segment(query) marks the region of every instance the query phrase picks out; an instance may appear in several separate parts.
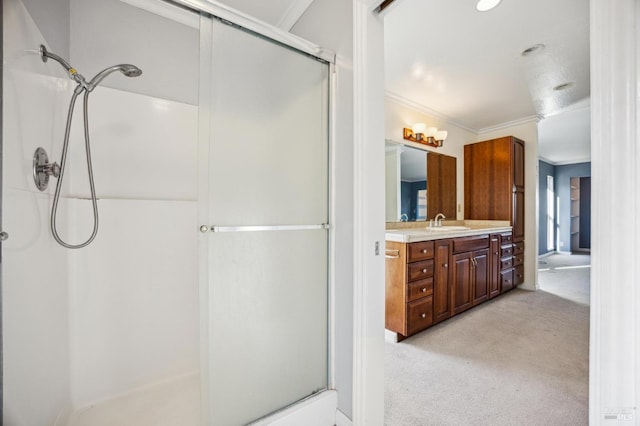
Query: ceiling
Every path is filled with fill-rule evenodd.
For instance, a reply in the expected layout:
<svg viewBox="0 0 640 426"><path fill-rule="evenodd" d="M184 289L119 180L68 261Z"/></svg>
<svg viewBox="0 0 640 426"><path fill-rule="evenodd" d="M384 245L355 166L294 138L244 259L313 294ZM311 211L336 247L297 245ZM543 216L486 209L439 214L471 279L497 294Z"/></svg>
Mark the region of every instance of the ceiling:
<svg viewBox="0 0 640 426"><path fill-rule="evenodd" d="M589 4L587 0L504 0L493 10L481 13L475 9L476 0L396 0L385 12L385 66L387 95L398 101L420 106L438 117L474 132L480 132L505 124L538 117L543 119L539 125L539 153L542 158L555 164L588 161L590 155L589 110ZM542 43L546 48L527 57L521 54L526 48ZM553 90L562 83L573 83L567 90Z"/></svg>

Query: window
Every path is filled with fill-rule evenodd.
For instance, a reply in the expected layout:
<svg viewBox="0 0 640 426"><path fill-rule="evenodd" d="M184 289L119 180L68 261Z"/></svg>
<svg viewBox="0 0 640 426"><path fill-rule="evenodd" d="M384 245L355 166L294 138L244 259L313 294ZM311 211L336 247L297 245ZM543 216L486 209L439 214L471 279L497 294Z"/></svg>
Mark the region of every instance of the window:
<svg viewBox="0 0 640 426"><path fill-rule="evenodd" d="M555 249L554 244L554 233L555 229L554 225L555 223L554 210L554 200L555 196L554 191L554 180L553 176L548 175L547 178L547 251L551 251Z"/></svg>

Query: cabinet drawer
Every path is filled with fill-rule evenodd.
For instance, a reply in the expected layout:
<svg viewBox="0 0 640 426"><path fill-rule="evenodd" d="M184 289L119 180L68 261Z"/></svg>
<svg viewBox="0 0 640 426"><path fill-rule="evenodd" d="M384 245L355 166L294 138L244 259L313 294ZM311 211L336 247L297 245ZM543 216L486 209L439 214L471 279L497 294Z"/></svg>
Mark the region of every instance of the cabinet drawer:
<svg viewBox="0 0 640 426"><path fill-rule="evenodd" d="M513 250L514 254L523 254L524 252L524 242L518 242L513 244Z"/></svg>
<svg viewBox="0 0 640 426"><path fill-rule="evenodd" d="M427 241L423 242L412 243L408 244L408 262L413 262L433 258L434 252L434 241Z"/></svg>
<svg viewBox="0 0 640 426"><path fill-rule="evenodd" d="M433 259L423 261L411 263L407 265L408 275L408 281L410 282L425 279L433 276L434 267L434 263Z"/></svg>
<svg viewBox="0 0 640 426"><path fill-rule="evenodd" d="M502 246L501 248L501 252L500 257L502 258L509 257L513 255L513 249L512 245L508 245L506 246Z"/></svg>
<svg viewBox="0 0 640 426"><path fill-rule="evenodd" d="M514 287L513 279L514 275L514 271L513 269L510 269L503 271L500 273L501 287L501 292L504 292L510 290Z"/></svg>
<svg viewBox="0 0 640 426"><path fill-rule="evenodd" d="M407 294L408 301L411 301L419 299L423 297L428 296L433 294L433 277L429 277L429 278L422 280L410 283L407 286L408 296Z"/></svg>
<svg viewBox="0 0 640 426"><path fill-rule="evenodd" d="M472 251L487 248L489 247L489 235L479 235L477 236L454 238L453 241L453 252L458 253Z"/></svg>
<svg viewBox="0 0 640 426"><path fill-rule="evenodd" d="M431 295L413 302L407 303L407 335L411 335L428 327L433 323L433 299Z"/></svg>
<svg viewBox="0 0 640 426"><path fill-rule="evenodd" d="M517 285L522 284L524 281L524 265L520 265L514 268L514 275L513 280L514 286Z"/></svg>
<svg viewBox="0 0 640 426"><path fill-rule="evenodd" d="M509 258L502 259L500 263L500 269L503 270L513 267L513 258L511 257L507 257Z"/></svg>
<svg viewBox="0 0 640 426"><path fill-rule="evenodd" d="M513 256L513 263L512 261L513 266L523 265L524 257L522 254L518 254Z"/></svg>
<svg viewBox="0 0 640 426"><path fill-rule="evenodd" d="M505 244L512 243L512 233L505 233L501 234L501 244Z"/></svg>

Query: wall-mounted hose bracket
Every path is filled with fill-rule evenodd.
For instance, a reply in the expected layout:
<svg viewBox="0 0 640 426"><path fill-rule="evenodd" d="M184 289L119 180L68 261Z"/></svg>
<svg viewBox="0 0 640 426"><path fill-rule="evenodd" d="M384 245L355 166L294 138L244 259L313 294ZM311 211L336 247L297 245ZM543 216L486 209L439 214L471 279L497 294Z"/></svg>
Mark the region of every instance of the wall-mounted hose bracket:
<svg viewBox="0 0 640 426"><path fill-rule="evenodd" d="M47 190L50 176L59 177L60 173L60 167L56 162L52 163L49 163L48 155L45 149L41 147L36 149L33 158L33 176L36 187L41 191Z"/></svg>

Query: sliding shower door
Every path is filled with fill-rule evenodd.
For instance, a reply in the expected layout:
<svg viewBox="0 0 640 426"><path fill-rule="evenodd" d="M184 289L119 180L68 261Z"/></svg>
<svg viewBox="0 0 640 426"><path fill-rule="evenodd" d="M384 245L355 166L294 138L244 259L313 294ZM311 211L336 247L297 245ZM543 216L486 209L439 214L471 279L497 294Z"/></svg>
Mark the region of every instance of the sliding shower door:
<svg viewBox="0 0 640 426"><path fill-rule="evenodd" d="M201 253L205 253L201 287L206 303L203 307L205 394L209 423L216 425L239 425L249 423L328 387L328 186L328 157L329 65L325 62L218 20L211 20L201 38L204 58L209 60L210 75L201 75L201 131L208 138L205 146L201 138L201 182L206 190L201 189Z"/></svg>

